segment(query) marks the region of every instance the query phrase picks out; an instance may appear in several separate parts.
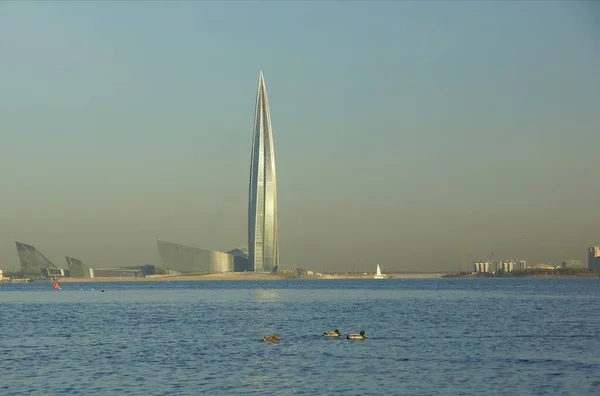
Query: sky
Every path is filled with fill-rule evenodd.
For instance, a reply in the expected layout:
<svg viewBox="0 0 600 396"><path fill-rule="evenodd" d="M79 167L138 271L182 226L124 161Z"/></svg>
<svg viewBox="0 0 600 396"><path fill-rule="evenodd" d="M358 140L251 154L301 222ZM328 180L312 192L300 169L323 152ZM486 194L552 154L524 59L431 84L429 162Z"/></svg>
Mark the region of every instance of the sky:
<svg viewBox="0 0 600 396"><path fill-rule="evenodd" d="M587 246L600 242L600 7L594 2L441 2L377 1L193 2L58 2L0 2L0 268L12 270L20 267L14 241L32 244L56 264L64 267L67 254L95 267L159 263L156 239L223 251L247 243L247 206L254 105L259 73L263 70L270 102L276 155L281 267L339 271L373 271L378 262L385 271L453 271L468 263L489 258L527 260L531 264L586 258Z"/></svg>

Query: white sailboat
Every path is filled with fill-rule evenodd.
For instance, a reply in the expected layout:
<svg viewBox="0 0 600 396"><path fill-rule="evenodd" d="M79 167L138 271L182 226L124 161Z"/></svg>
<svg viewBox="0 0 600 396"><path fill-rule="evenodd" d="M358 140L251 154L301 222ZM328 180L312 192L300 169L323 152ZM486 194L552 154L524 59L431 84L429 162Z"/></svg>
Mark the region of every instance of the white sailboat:
<svg viewBox="0 0 600 396"><path fill-rule="evenodd" d="M375 274L374 279L384 279L385 277L386 276L382 275L380 266L381 265L377 264L376 276Z"/></svg>

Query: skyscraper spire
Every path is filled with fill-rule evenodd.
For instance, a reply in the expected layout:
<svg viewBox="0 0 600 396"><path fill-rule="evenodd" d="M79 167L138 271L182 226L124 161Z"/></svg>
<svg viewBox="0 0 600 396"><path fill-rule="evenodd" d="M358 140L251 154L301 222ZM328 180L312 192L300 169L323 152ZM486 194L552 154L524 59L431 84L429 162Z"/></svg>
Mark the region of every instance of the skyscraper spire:
<svg viewBox="0 0 600 396"><path fill-rule="evenodd" d="M248 232L249 266L256 272L270 272L279 265L277 213L277 204L275 158L271 121L268 101L263 73L261 69L259 76L254 122L249 189Z"/></svg>

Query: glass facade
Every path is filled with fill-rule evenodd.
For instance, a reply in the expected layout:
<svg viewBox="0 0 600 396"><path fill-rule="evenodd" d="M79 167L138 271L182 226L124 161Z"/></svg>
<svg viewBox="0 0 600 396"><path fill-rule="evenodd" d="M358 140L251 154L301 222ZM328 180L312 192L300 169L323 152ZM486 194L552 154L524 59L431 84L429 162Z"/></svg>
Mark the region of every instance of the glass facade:
<svg viewBox="0 0 600 396"><path fill-rule="evenodd" d="M70 257L66 257L67 262L69 270L69 276L76 278L94 278L94 270L84 264L81 260L74 258Z"/></svg>
<svg viewBox="0 0 600 396"><path fill-rule="evenodd" d="M45 278L52 276L60 276L64 275L64 271L56 266L34 247L30 245L18 242L16 242L17 251L21 265L22 277L34 279L42 277Z"/></svg>
<svg viewBox="0 0 600 396"><path fill-rule="evenodd" d="M244 271L248 270L248 259L242 256L213 250L207 250L158 240L157 243L159 254L164 267L170 274L185 273L209 273L236 272Z"/></svg>
<svg viewBox="0 0 600 396"><path fill-rule="evenodd" d="M274 147L269 106L263 74L260 72L255 111L249 187L248 230L249 266L256 272L270 272L277 268L279 264L277 210L277 197Z"/></svg>

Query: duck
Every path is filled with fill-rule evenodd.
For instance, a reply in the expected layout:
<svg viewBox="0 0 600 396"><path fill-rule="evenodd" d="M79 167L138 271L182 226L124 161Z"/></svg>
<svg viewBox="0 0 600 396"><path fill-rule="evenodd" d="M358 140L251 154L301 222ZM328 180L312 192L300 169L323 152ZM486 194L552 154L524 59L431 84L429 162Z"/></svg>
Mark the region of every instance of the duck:
<svg viewBox="0 0 600 396"><path fill-rule="evenodd" d="M341 336L341 334L339 330L337 328L335 331L331 331L325 332L324 331L323 336L330 337L337 337Z"/></svg>
<svg viewBox="0 0 600 396"><path fill-rule="evenodd" d="M360 331L360 333L351 333L347 334L347 339L364 339L366 338L366 334L365 331Z"/></svg>
<svg viewBox="0 0 600 396"><path fill-rule="evenodd" d="M263 339L263 341L277 341L279 338L277 334L273 334L273 335L264 336Z"/></svg>

